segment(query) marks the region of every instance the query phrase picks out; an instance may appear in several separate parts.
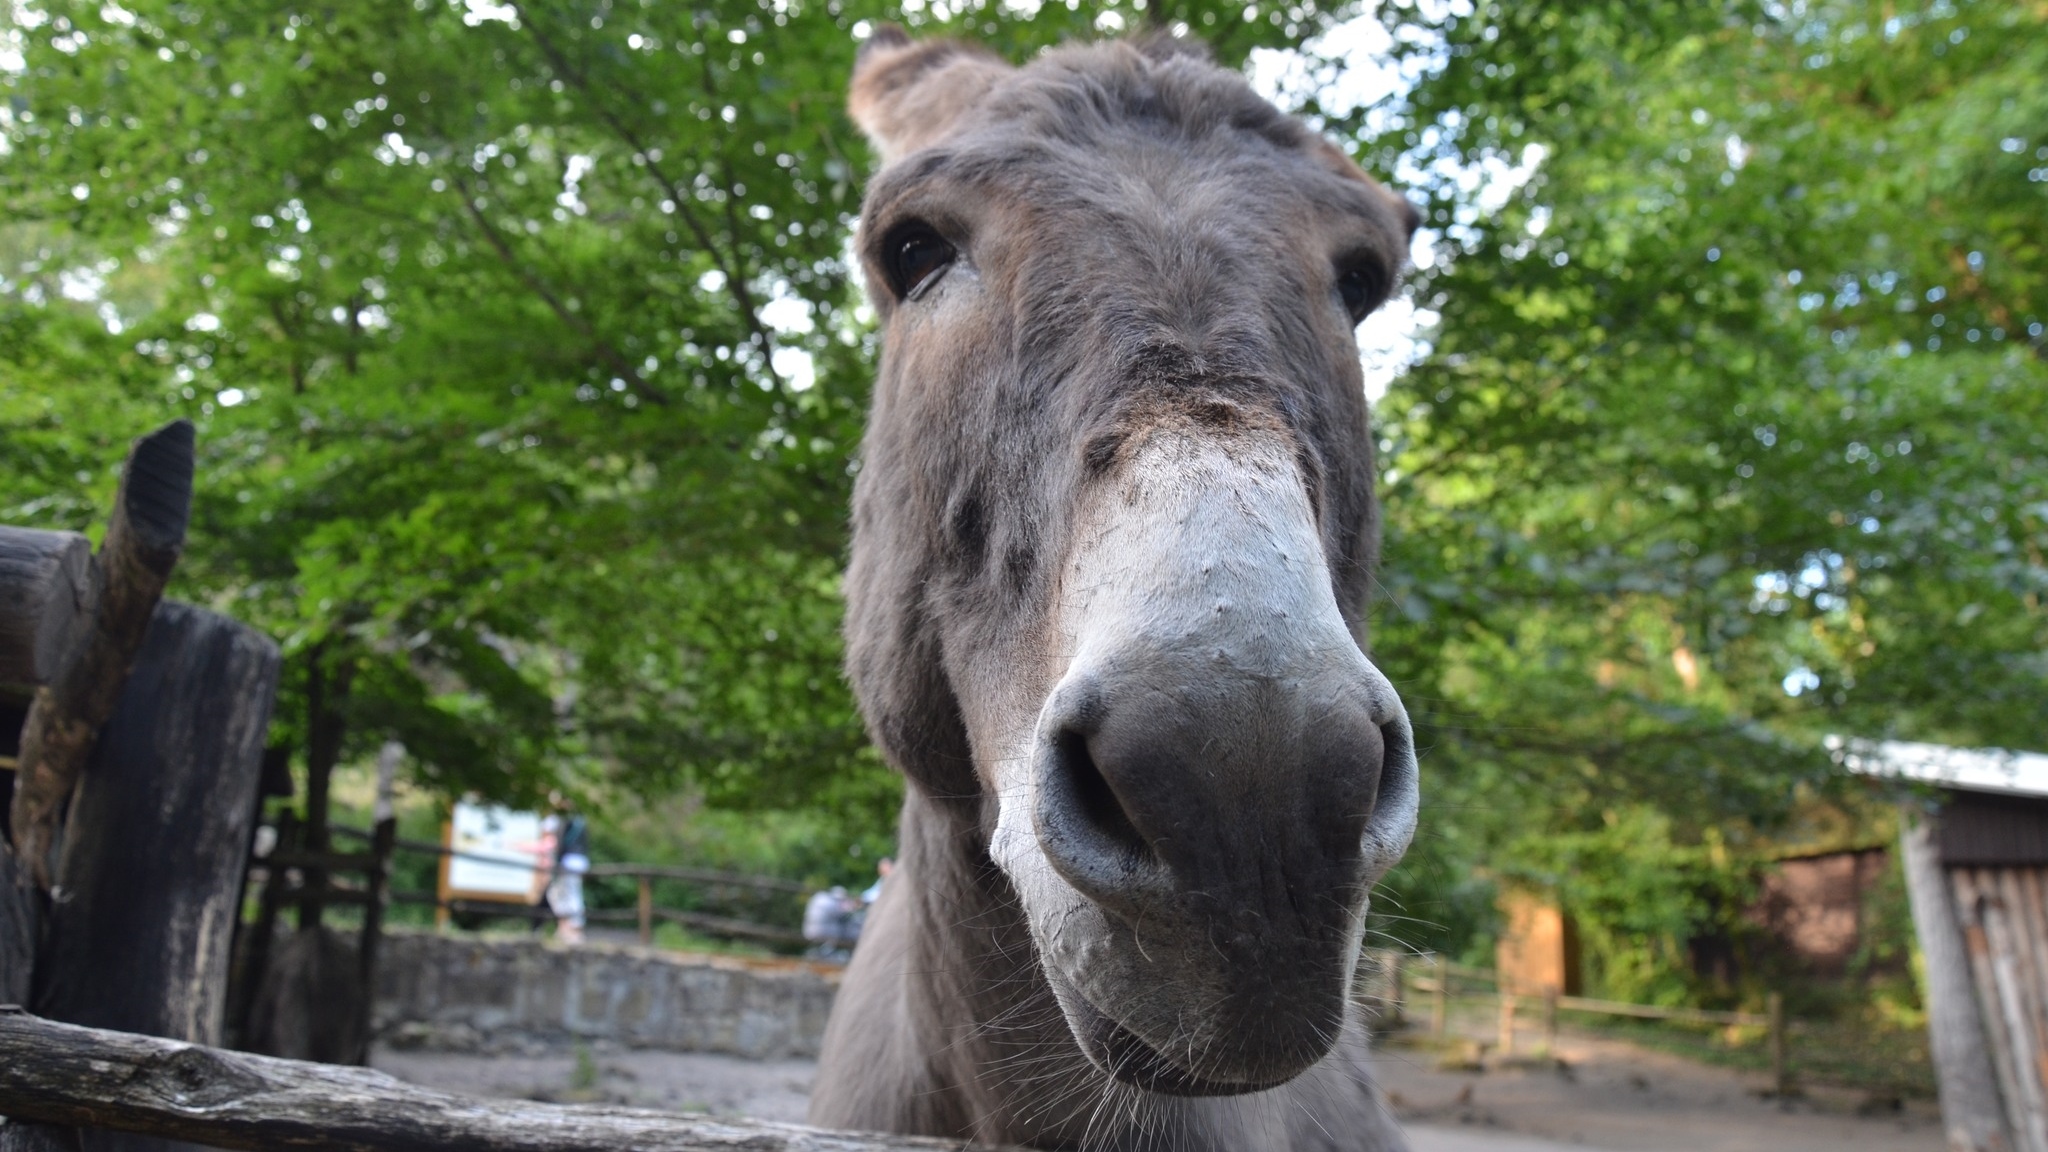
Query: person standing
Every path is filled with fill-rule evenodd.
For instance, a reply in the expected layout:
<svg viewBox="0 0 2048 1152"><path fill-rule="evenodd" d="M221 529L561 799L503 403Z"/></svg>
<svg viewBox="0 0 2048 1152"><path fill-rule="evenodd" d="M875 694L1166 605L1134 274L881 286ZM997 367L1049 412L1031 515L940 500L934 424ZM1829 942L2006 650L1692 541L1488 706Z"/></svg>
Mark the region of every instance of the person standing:
<svg viewBox="0 0 2048 1152"><path fill-rule="evenodd" d="M557 838L553 877L548 888L547 901L556 918L558 941L575 946L583 942L586 918L582 881L590 868L588 826L585 817L565 810L559 815L560 831Z"/></svg>

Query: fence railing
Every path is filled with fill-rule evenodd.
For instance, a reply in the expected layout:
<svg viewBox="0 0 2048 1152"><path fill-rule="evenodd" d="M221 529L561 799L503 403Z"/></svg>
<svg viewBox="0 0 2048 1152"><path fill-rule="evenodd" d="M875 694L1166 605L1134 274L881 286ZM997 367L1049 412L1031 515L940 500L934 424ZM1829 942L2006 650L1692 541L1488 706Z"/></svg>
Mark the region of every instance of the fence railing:
<svg viewBox="0 0 2048 1152"><path fill-rule="evenodd" d="M1766 1031L1774 1094L1784 1096L1792 1089L1786 1037L1788 1026L1781 993L1768 992L1764 1013L1652 1005L1561 994L1556 988L1517 989L1504 986L1496 970L1459 964L1437 955L1403 957L1391 954L1384 962L1394 969L1389 982L1394 989L1417 991L1430 997L1430 1034L1443 1037L1448 1031L1449 1003L1453 996L1496 999L1498 1006L1497 1050L1505 1057L1515 1054L1520 1011L1525 1003L1533 1002L1539 1010L1543 1052L1552 1053L1556 1048L1559 1012L1569 1012L1699 1024L1762 1028ZM1472 985L1491 985L1490 990Z"/></svg>
<svg viewBox="0 0 2048 1152"><path fill-rule="evenodd" d="M787 879L688 866L621 863L592 865L585 876L597 878L632 878L638 889L635 909L589 909L585 919L598 924L636 924L641 944L652 944L655 923L666 922L710 935L785 945L804 945L802 933L786 927L698 911L657 906L654 902L654 881L672 880L710 888L739 888L780 895L803 896L811 890L804 885ZM532 905L470 900L442 900L437 893L393 890L385 894L394 903L429 906L453 912L534 920L548 918L546 910ZM375 865L374 854L329 853L313 855L281 849L254 862L264 868L368 872ZM505 865L505 857L463 851L432 842L392 836L388 850ZM374 832L335 824L332 835L374 844ZM335 904L359 902L357 893L329 881Z"/></svg>

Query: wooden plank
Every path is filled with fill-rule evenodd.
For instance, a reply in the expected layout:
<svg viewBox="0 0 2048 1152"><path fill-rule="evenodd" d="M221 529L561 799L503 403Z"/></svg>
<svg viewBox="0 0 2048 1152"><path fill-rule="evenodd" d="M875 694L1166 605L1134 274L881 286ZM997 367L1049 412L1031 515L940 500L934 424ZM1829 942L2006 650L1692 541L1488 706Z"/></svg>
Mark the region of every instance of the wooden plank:
<svg viewBox="0 0 2048 1152"><path fill-rule="evenodd" d="M736 873L686 866L617 863L593 865L586 875L596 877L642 877L679 880L710 886L748 887L762 890L802 895L814 890L804 884L776 877ZM453 858L464 858L502 864L501 857L462 852L439 844L400 837L393 841L397 850ZM336 835L362 841L372 839L371 831L336 824L331 830Z"/></svg>
<svg viewBox="0 0 2048 1152"><path fill-rule="evenodd" d="M665 920L709 934L774 943L801 945L808 943L799 931L704 913L653 907L648 910L653 919ZM637 923L640 919L639 910L587 910L586 919L600 923Z"/></svg>
<svg viewBox="0 0 2048 1152"><path fill-rule="evenodd" d="M2008 933L2012 947L2012 964L2019 1009L2024 1026L2020 1039L2022 1050L2020 1066L2028 1070L2028 1079L2038 1098L2048 1102L2048 1080L2043 1077L2042 1057L2048 1050L2048 1019L2044 1019L2044 994L2048 994L2048 957L2041 954L2048 935L2031 877L2039 870L2029 867L2004 867L1995 869L2008 912Z"/></svg>
<svg viewBox="0 0 2048 1152"><path fill-rule="evenodd" d="M2026 958L2029 966L2026 986L2031 997L2030 1022L2035 1030L2034 1043L2037 1053L2048 1053L2048 867L2009 868L2008 873L2015 886L2015 899L2024 913L2023 933ZM2044 1076L2044 1090L2048 1090L2048 1076Z"/></svg>
<svg viewBox="0 0 2048 1152"><path fill-rule="evenodd" d="M309 870L316 867L328 871L368 873L377 866L377 859L374 852L368 853L309 852L277 849L268 856L252 859L250 863L255 867L280 870L294 869Z"/></svg>
<svg viewBox="0 0 2048 1152"><path fill-rule="evenodd" d="M1987 869L1955 868L1949 873L1970 962L1975 996L2006 1122L2009 1145L2019 1152L2042 1152L2028 1141L2024 1121L2026 1095L2020 1079L2021 1072L2013 1066L2014 1040L2010 1033L2010 1018L2001 991L1996 947L1993 941L1994 922L2000 917L1999 898Z"/></svg>
<svg viewBox="0 0 2048 1152"><path fill-rule="evenodd" d="M2043 1052L2038 1041L2041 987L2035 973L2027 934L2024 898L2013 869L2000 867L1977 870L1980 893L1988 890L1992 897L1985 902L1983 919L1989 946L1997 1006L2004 1018L2004 1029L2015 1094L2007 1099L2008 1120L2018 1136L2017 1145L2023 1152L2048 1152L2048 1086L2041 1077Z"/></svg>
<svg viewBox="0 0 2048 1152"><path fill-rule="evenodd" d="M35 948L40 929L42 895L20 876L16 858L4 845L0 845L0 1003L26 1003L30 996Z"/></svg>
<svg viewBox="0 0 2048 1152"><path fill-rule="evenodd" d="M1695 1023L1752 1026L1766 1026L1771 1022L1768 1014L1675 1007L1660 1007L1561 995L1558 999L1558 1008L1566 1010Z"/></svg>
<svg viewBox="0 0 2048 1152"><path fill-rule="evenodd" d="M835 1132L748 1119L717 1119L640 1109L565 1106L460 1097L416 1087L368 1069L290 1061L47 1021L0 1008L0 1114L21 1119L151 1133L232 1149L302 1149L320 1152L609 1152L627 1147L642 1152L958 1152L974 1146L955 1140Z"/></svg>
<svg viewBox="0 0 2048 1152"><path fill-rule="evenodd" d="M52 681L64 659L80 649L98 600L89 539L79 534L0 526L0 685L31 689Z"/></svg>
<svg viewBox="0 0 2048 1152"><path fill-rule="evenodd" d="M720 886L750 887L762 890L798 894L808 893L811 889L800 883L773 877L750 875L683 866L628 864L598 864L589 869L589 876L626 876L681 880L705 885Z"/></svg>
<svg viewBox="0 0 2048 1152"><path fill-rule="evenodd" d="M1915 930L1924 962L1929 1035L1939 1099L1948 1146L1956 1152L1993 1152L2012 1148L1975 991L1971 961L1951 881L1939 863L1933 824L1901 811L1901 857Z"/></svg>
<svg viewBox="0 0 2048 1152"><path fill-rule="evenodd" d="M0 837L0 1003L27 1003L30 994L34 955L40 934L43 893L29 885L4 837ZM19 728L27 710L0 699L0 753L11 761L18 748ZM0 771L0 802L11 796L15 774ZM4 1140L0 1140L0 1152L7 1152Z"/></svg>
<svg viewBox="0 0 2048 1152"><path fill-rule="evenodd" d="M49 854L59 817L91 752L99 729L111 716L171 571L183 549L190 508L194 454L193 425L181 419L137 440L131 450L97 561L100 597L79 651L59 658L53 681L38 687L24 727L10 818L14 847L31 881L49 888Z"/></svg>

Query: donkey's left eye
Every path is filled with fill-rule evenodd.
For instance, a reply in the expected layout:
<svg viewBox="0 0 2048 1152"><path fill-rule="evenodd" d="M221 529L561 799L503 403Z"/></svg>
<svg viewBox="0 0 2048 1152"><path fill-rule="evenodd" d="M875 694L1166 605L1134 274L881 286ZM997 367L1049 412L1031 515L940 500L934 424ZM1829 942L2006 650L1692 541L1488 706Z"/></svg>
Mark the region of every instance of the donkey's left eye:
<svg viewBox="0 0 2048 1152"><path fill-rule="evenodd" d="M919 297L955 259L958 253L955 247L928 224L921 221L912 221L896 228L885 241L883 252L885 274L895 295L900 299L913 300Z"/></svg>
<svg viewBox="0 0 2048 1152"><path fill-rule="evenodd" d="M1382 302L1387 289L1386 279L1374 265L1360 262L1339 268L1337 283L1337 290L1347 311L1355 324L1359 322Z"/></svg>

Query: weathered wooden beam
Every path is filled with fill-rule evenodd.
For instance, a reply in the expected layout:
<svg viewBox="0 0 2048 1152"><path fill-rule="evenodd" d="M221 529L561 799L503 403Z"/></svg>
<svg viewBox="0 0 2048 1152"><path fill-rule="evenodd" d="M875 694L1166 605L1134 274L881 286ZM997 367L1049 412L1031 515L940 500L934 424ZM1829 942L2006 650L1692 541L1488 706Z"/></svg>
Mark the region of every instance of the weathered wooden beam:
<svg viewBox="0 0 2048 1152"><path fill-rule="evenodd" d="M1924 964L1929 1039L1947 1146L1957 1152L2004 1152L2014 1147L2005 1117L1983 1019L1979 1015L1969 952L1953 900L1951 886L1936 852L1935 816L1922 816L1902 806L1900 813L1900 847L1910 909Z"/></svg>
<svg viewBox="0 0 2048 1152"><path fill-rule="evenodd" d="M24 726L11 813L14 849L29 879L43 888L49 887L49 854L57 819L93 747L98 731L110 716L170 574L183 548L189 516L194 462L194 431L190 421L178 420L134 442L98 558L99 601L81 650L60 658L51 682L39 686Z"/></svg>
<svg viewBox="0 0 2048 1152"><path fill-rule="evenodd" d="M0 526L0 685L22 689L24 695L53 680L64 658L77 650L93 616L97 598L90 542L80 534Z"/></svg>
<svg viewBox="0 0 2048 1152"><path fill-rule="evenodd" d="M25 1001L29 997L36 941L40 933L41 894L19 880L17 858L0 846L0 1003Z"/></svg>
<svg viewBox="0 0 2048 1152"><path fill-rule="evenodd" d="M306 1149L321 1152L609 1152L626 1147L641 1152L929 1152L973 1148L961 1141L837 1132L746 1119L716 1119L628 1108L567 1106L461 1097L408 1085L383 1073L360 1068L285 1060L52 1022L0 1007L0 1115L46 1123L149 1133L230 1149Z"/></svg>
<svg viewBox="0 0 2048 1152"><path fill-rule="evenodd" d="M34 1010L57 1020L209 1043L220 1041L234 923L280 660L275 644L253 628L204 609L170 600L159 604L138 657L71 802L45 939L37 958Z"/></svg>
<svg viewBox="0 0 2048 1152"><path fill-rule="evenodd" d="M28 1001L35 952L39 938L43 894L25 882L17 859L4 843L0 843L0 1003L20 1003ZM0 699L0 754L12 762L17 754L19 731L26 709ZM11 797L14 778L13 771L0 771L0 797ZM4 1142L0 1142L0 1152L7 1152Z"/></svg>
<svg viewBox="0 0 2048 1152"><path fill-rule="evenodd" d="M38 1012L68 1022L209 1043L221 1040L231 946L265 740L280 662L274 643L251 627L189 604L160 602L111 716L101 731L72 798L29 1002ZM80 1132L81 1152L171 1152L188 1146L152 1137ZM1 1141L0 1152L19 1152Z"/></svg>

